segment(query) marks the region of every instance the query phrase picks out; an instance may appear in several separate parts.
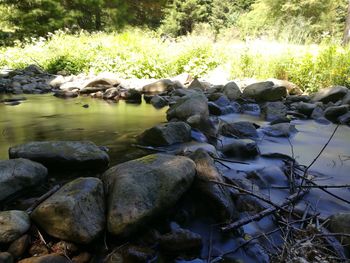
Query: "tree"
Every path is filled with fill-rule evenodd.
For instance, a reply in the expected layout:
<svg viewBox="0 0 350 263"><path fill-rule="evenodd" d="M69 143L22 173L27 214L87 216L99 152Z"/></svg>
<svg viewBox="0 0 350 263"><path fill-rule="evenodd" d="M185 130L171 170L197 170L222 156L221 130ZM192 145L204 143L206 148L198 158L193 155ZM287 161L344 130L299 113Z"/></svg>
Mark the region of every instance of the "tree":
<svg viewBox="0 0 350 263"><path fill-rule="evenodd" d="M347 45L350 41L350 0L348 2L347 14L346 17L345 27L343 37L343 45Z"/></svg>
<svg viewBox="0 0 350 263"><path fill-rule="evenodd" d="M187 34L192 32L195 24L202 22L207 22L210 15L211 7L211 1L207 0L175 0L165 9L165 17L162 24L161 30L166 33L174 37Z"/></svg>

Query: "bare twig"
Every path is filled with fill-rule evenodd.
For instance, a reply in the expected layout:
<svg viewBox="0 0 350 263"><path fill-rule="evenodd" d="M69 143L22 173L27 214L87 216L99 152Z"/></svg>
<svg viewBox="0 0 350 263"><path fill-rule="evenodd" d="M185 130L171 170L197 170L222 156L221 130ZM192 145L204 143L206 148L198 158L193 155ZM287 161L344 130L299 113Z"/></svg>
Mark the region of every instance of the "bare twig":
<svg viewBox="0 0 350 263"><path fill-rule="evenodd" d="M60 186L58 185L56 185L49 191L37 199L33 205L26 210L26 212L30 215L34 210L37 206L38 206L44 201L60 189Z"/></svg>

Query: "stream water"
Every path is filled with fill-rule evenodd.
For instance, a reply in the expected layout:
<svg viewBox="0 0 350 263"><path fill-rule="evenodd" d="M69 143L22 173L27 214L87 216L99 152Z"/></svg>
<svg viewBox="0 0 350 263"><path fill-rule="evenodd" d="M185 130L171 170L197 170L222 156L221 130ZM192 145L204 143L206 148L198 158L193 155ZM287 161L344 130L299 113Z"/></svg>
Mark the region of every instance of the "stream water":
<svg viewBox="0 0 350 263"><path fill-rule="evenodd" d="M110 104L104 101L85 98L62 100L49 95L27 95L27 100L16 106L7 106L0 103L0 159L8 159L7 152L10 146L36 140L89 140L99 145L108 147L112 165L136 158L138 150L130 145L135 142L135 136L153 125L166 121L165 116L166 109L156 110L150 105L143 103L139 105L127 104L122 101L116 104ZM298 131L291 139L270 137L260 134L259 147L262 154L271 153L282 153L294 157L299 164L308 166L315 158L327 141L336 127L332 124L324 125L311 120L303 121L297 120L293 122ZM350 183L350 128L346 126L340 126L328 146L310 169L311 173L317 176L317 183L324 185L340 185ZM211 227L212 222L207 218L197 218L181 225L202 235L205 243L201 253L201 259L197 259L187 262L204 262L209 252L209 243L212 256L219 255L237 246L238 240L230 236L222 235L217 227ZM299 206L301 210L307 202L321 213L321 217L326 217L337 212L350 211L350 206L319 190L313 189ZM262 168L283 165L279 160L263 157L259 157L246 164L225 163L227 167L221 167L224 174L228 177L239 176L240 171L247 172ZM270 216L256 223L247 224L244 229L247 234L254 235L272 228L273 224ZM237 121L247 120L263 126L268 124L257 116L236 114L222 116L222 120ZM258 255L248 249L239 251L232 256L251 262L261 262ZM274 201L279 202L289 194L287 190L267 189L263 191ZM345 199L350 201L350 188L329 190ZM81 107L85 104L89 104L88 108ZM272 240L278 242L277 237Z"/></svg>

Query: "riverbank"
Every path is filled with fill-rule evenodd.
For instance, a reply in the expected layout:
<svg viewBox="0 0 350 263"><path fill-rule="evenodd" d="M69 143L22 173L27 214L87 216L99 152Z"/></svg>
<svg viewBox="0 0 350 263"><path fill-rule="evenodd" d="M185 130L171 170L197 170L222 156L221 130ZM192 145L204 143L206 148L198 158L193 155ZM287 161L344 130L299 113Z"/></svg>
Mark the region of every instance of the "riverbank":
<svg viewBox="0 0 350 263"><path fill-rule="evenodd" d="M349 215L347 180L349 145L348 89L336 86L311 96L301 94L295 86L268 82L249 84L231 82L219 85L183 78L153 82L143 85L128 87L117 79L106 78L106 74L88 80L81 78L60 83L55 89L56 96L63 97L83 96L101 99L101 103L113 100L113 107L119 107L118 100L124 100L132 105L148 102L158 108L162 108L169 122L152 125L133 139L137 149L143 149L145 157L108 167L113 161L106 148L83 142L53 142L24 144L10 149L10 160L0 162L4 167L3 172L14 175L0 177L18 181L5 185L20 186L23 178L17 177L16 169L28 171L29 182L34 186L45 183L52 191L38 202L33 199L27 203L27 213L17 212L6 222L7 211L2 217L16 235L2 244L1 250L10 252L16 258L13 242L26 246L19 258L41 255L42 262L65 261L59 254L70 257L74 262L104 262L178 262L234 262L239 259L245 262L292 262L301 258L312 261L312 257L330 261L344 256L345 252L334 237L348 237L345 224ZM67 172L58 172L63 168L75 174L67 180L52 180ZM88 102L76 106L85 110L95 110ZM5 210L16 208L16 202L5 203ZM17 106L1 105L19 110L30 98ZM18 217L22 222L20 231L13 223ZM330 248L332 253L319 249L319 245ZM255 222L249 220L256 215L264 215ZM32 258L22 262L34 262L39 258ZM329 189L333 196L326 192L329 186L338 187ZM322 150L330 138L332 143ZM90 166L88 173L80 169ZM329 234L324 226L337 234ZM25 189L13 188L14 193ZM323 225L329 216L330 223ZM57 181L62 189L57 191ZM286 230L290 232L289 237L285 237ZM280 253L286 249L291 253ZM19 157L31 160L21 161ZM316 157L316 162L308 168ZM75 178L88 175L88 178ZM63 103L67 100L57 99Z"/></svg>

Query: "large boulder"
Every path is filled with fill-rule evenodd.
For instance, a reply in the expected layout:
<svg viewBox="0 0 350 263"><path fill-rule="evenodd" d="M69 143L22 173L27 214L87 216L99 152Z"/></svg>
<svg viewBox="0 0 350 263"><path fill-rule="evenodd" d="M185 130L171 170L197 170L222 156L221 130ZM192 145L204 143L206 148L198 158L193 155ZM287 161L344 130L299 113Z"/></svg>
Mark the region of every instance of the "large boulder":
<svg viewBox="0 0 350 263"><path fill-rule="evenodd" d="M236 83L232 81L231 81L224 86L222 92L226 95L229 100L236 100L242 97L242 93L240 89Z"/></svg>
<svg viewBox="0 0 350 263"><path fill-rule="evenodd" d="M37 186L44 182L47 176L47 169L42 165L38 163L24 159L20 158L18 159L6 160L0 161L0 201L4 200L14 194L22 190L33 187Z"/></svg>
<svg viewBox="0 0 350 263"><path fill-rule="evenodd" d="M220 183L224 183L224 179L215 166L213 159L209 155L204 149L199 149L189 156L195 163L197 172L193 186L198 193L198 198L207 204L211 215L219 221L217 222L223 222L237 218L237 214L235 206L231 198L230 193L227 188L223 187L222 185L216 184L210 181L216 181Z"/></svg>
<svg viewBox="0 0 350 263"><path fill-rule="evenodd" d="M3 243L9 243L19 238L20 237L29 230L31 224L30 221L28 214L22 211L14 210L10 210L12 211L6 211L0 212L0 244Z"/></svg>
<svg viewBox="0 0 350 263"><path fill-rule="evenodd" d="M105 209L103 184L98 178L79 178L65 185L58 191L38 206L33 212L31 216L34 221L50 235L57 238L69 241L86 244L91 242L103 232L105 223Z"/></svg>
<svg viewBox="0 0 350 263"><path fill-rule="evenodd" d="M191 185L195 175L195 164L191 159L184 157L161 154L153 154L112 167L104 173L103 178L107 195L107 223L108 231L115 235L127 235L133 232L139 227L143 226L156 217L171 208Z"/></svg>
<svg viewBox="0 0 350 263"><path fill-rule="evenodd" d="M167 112L167 119L170 120L174 118L177 119L185 121L190 117L196 115L197 115L204 118L209 116L209 113L207 99L203 94L199 93L196 93L189 95L179 98L174 105L171 106Z"/></svg>
<svg viewBox="0 0 350 263"><path fill-rule="evenodd" d="M266 119L265 120L269 121L273 121L277 119L283 118L285 117L287 113L287 109L285 105L281 102L279 101L275 101L277 102L268 102L262 105L261 108L261 116Z"/></svg>
<svg viewBox="0 0 350 263"><path fill-rule="evenodd" d="M247 121L239 121L241 122L227 123L223 124L221 128L221 134L225 136L231 137L242 138L254 138L258 137L258 135L255 124Z"/></svg>
<svg viewBox="0 0 350 263"><path fill-rule="evenodd" d="M314 95L312 99L312 101L317 102L319 101L324 103L326 104L329 102L336 102L342 99L348 93L348 89L346 87L340 86L334 86L336 87L331 87L323 89L322 89L315 94Z"/></svg>
<svg viewBox="0 0 350 263"><path fill-rule="evenodd" d="M341 212L343 213L339 213L332 215L329 219L328 228L331 232L336 233L343 233L349 235L350 235L350 213L348 212ZM343 245L349 249L350 243L350 237L348 236L340 236L338 237L341 241Z"/></svg>
<svg viewBox="0 0 350 263"><path fill-rule="evenodd" d="M144 86L142 89L142 92L145 93L150 94L167 92L178 88L182 88L183 86L177 81L173 81L169 79L162 79Z"/></svg>
<svg viewBox="0 0 350 263"><path fill-rule="evenodd" d="M251 98L256 100L257 101L277 101L287 96L287 91L286 87L282 86L275 86L273 82L269 81L265 81L267 82L260 82L252 84L246 87L243 91L243 96L246 98Z"/></svg>
<svg viewBox="0 0 350 263"><path fill-rule="evenodd" d="M108 154L93 143L88 141L47 141L43 142L31 142L9 148L9 156L11 159L16 158L24 158L41 163L47 167L51 168L73 170L103 170L108 166L109 160Z"/></svg>
<svg viewBox="0 0 350 263"><path fill-rule="evenodd" d="M160 124L155 126L145 131L140 135L138 139L142 144L154 146L166 146L174 144L179 143L187 142L191 140L191 127L187 123L183 122L168 122L170 123Z"/></svg>

